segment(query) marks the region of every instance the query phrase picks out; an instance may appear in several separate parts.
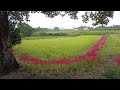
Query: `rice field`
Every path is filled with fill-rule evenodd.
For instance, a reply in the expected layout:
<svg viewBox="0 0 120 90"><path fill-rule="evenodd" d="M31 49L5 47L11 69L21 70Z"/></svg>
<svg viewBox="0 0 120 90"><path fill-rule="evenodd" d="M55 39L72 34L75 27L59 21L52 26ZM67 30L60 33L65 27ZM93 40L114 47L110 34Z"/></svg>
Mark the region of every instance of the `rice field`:
<svg viewBox="0 0 120 90"><path fill-rule="evenodd" d="M99 35L85 35L83 36L70 37L58 38L42 39L26 40L22 40L22 43L21 44L14 47L14 49L16 49L15 55L18 59L18 57L27 55L29 56L33 56L43 60L51 60L63 58L71 58L75 56L82 55L94 44L99 40L101 36Z"/></svg>

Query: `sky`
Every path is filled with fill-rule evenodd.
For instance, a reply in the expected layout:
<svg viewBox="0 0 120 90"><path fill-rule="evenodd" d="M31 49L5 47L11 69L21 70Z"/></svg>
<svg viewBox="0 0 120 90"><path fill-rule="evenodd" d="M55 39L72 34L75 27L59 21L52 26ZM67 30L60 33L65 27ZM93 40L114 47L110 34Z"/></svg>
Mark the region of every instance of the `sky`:
<svg viewBox="0 0 120 90"><path fill-rule="evenodd" d="M78 18L80 19L76 20L72 19L67 15L63 17L59 15L53 18L46 17L44 14L40 13L30 14L30 22L27 22L28 24L34 28L41 26L39 27L43 28L51 28L58 27L62 29L71 29L75 27L80 27L81 25L84 26L88 26L92 27L92 21L89 21L87 24L82 22L81 14L82 16L84 13L84 11L80 11L78 14ZM107 26L116 25L120 25L120 11L115 11L114 14L113 19L110 19L110 21Z"/></svg>

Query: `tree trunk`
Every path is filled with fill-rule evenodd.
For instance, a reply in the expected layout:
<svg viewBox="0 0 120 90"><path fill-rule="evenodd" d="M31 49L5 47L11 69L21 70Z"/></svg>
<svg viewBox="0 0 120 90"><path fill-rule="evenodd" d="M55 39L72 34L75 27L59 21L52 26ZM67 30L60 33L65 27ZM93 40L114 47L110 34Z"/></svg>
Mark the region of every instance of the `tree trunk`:
<svg viewBox="0 0 120 90"><path fill-rule="evenodd" d="M8 17L7 11L0 11L0 75L10 73L8 72L14 71L14 70L19 68L19 65L16 60L13 54L11 41L10 34L9 26Z"/></svg>

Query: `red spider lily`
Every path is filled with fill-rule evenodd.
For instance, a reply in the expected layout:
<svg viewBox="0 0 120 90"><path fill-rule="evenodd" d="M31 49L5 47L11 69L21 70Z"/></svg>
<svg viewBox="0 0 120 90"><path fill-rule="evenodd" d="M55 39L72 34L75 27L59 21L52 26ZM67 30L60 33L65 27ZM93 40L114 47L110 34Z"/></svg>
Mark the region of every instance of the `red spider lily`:
<svg viewBox="0 0 120 90"><path fill-rule="evenodd" d="M74 57L74 58L76 62L79 61L83 60L85 57L79 56L78 56Z"/></svg>
<svg viewBox="0 0 120 90"><path fill-rule="evenodd" d="M21 55L20 60L29 60L30 57L28 56L22 56Z"/></svg>
<svg viewBox="0 0 120 90"><path fill-rule="evenodd" d="M35 63L36 64L40 64L40 60L34 57L32 57L31 56L30 61Z"/></svg>
<svg viewBox="0 0 120 90"><path fill-rule="evenodd" d="M55 60L49 61L48 64L71 64L71 61L68 59L62 58L64 59Z"/></svg>
<svg viewBox="0 0 120 90"><path fill-rule="evenodd" d="M90 57L93 62L96 62L94 61L98 58L96 56L92 56Z"/></svg>
<svg viewBox="0 0 120 90"><path fill-rule="evenodd" d="M88 58L85 63L86 64L90 63L89 62Z"/></svg>
<svg viewBox="0 0 120 90"><path fill-rule="evenodd" d="M98 53L100 49L107 45L106 42L106 38L107 40L108 35L104 35L98 40L100 41L95 42L97 43L93 45L85 54L81 56L77 56L72 59L66 59L66 58L55 60L48 61L44 60L41 60L37 58L33 57L26 56L22 56L21 55L20 60L22 60L30 61L36 64L70 64L74 63L79 62L82 60L85 60L87 64L89 61L93 61L93 63L96 59L100 57L100 55ZM118 60L116 61L120 63L120 60Z"/></svg>
<svg viewBox="0 0 120 90"><path fill-rule="evenodd" d="M40 62L40 64L47 64L47 61L45 60L39 60Z"/></svg>
<svg viewBox="0 0 120 90"><path fill-rule="evenodd" d="M120 66L120 56L116 58L115 59L115 60L118 66L119 64Z"/></svg>
<svg viewBox="0 0 120 90"><path fill-rule="evenodd" d="M77 61L85 60L86 59L86 55L81 55L83 56L77 56L73 58Z"/></svg>

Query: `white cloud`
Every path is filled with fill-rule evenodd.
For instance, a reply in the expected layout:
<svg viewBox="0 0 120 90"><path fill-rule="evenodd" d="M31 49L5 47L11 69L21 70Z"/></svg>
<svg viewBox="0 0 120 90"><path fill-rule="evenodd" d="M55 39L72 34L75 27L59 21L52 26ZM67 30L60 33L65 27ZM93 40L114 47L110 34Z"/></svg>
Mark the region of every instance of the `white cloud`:
<svg viewBox="0 0 120 90"><path fill-rule="evenodd" d="M90 20L87 24L82 22L81 14L82 16L84 13L84 11L82 11L79 13L78 14L79 19L78 20L74 20L70 18L70 17L66 15L67 16L62 17L59 15L53 18L49 18L45 16L45 15L40 13L30 14L30 22L28 22L28 24L35 28L36 27L40 27L38 26L43 27L52 28L57 26L58 27L69 28L78 27L82 25L88 26L92 26L92 22ZM119 18L120 14L120 11L115 11L113 19L111 19L109 24L107 25L114 25L112 24L116 25L120 25L120 16Z"/></svg>

